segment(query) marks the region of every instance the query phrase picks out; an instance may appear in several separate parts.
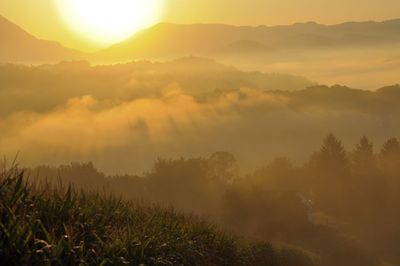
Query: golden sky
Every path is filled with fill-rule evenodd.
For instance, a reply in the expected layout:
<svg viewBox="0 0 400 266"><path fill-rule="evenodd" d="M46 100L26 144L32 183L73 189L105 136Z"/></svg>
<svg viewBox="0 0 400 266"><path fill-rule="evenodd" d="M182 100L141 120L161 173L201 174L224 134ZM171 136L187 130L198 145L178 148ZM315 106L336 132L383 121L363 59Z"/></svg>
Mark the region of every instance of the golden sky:
<svg viewBox="0 0 400 266"><path fill-rule="evenodd" d="M163 13L157 20L161 21L179 23L221 23L237 25L266 25L289 24L297 22L315 21L326 24L333 24L348 21L383 20L400 17L400 0L200 0L160 0L165 2ZM88 51L100 48L100 45L87 40L68 28L61 18L57 9L54 4L56 0L0 0L0 14L11 20L39 38L58 41L66 46Z"/></svg>

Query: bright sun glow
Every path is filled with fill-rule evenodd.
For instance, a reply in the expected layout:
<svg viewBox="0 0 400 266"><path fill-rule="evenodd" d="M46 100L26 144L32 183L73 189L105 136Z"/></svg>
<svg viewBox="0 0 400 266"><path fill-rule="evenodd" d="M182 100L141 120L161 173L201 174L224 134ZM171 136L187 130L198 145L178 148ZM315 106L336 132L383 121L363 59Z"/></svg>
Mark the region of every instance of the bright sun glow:
<svg viewBox="0 0 400 266"><path fill-rule="evenodd" d="M141 29L149 26L157 22L161 15L163 8L163 0L56 0L57 7L64 21L75 31L85 38L100 44L106 45L122 41L135 33Z"/></svg>

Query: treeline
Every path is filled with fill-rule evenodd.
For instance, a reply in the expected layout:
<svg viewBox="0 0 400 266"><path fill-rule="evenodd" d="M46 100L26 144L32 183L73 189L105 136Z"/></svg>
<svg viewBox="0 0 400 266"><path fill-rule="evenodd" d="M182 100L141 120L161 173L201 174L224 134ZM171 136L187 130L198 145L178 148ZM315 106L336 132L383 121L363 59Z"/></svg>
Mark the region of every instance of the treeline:
<svg viewBox="0 0 400 266"><path fill-rule="evenodd" d="M351 151L346 151L338 138L331 134L325 138L319 151L312 154L307 162L302 167L296 167L286 158L278 158L265 167L255 171L229 190L230 199L225 206L225 221L233 223L236 228L246 228L247 232L288 242L308 248L328 257L338 265L380 265L382 258L395 264L400 262L398 245L396 245L400 239L400 216L395 210L400 198L400 142L395 138L388 139L377 153L374 149L373 143L366 137L361 138ZM239 217L253 217L248 219Z"/></svg>
<svg viewBox="0 0 400 266"><path fill-rule="evenodd" d="M233 155L226 152L217 152L206 158L159 159L151 170L141 176L119 176L109 177L100 172L90 163L75 163L70 165L57 167L43 166L28 170L31 180L38 182L59 180L89 189L103 189L114 192L128 198L156 202L184 210L207 215L226 226L241 233L255 237L298 246L321 258L323 265L379 265L383 260L393 263L400 263L400 251L397 244L400 239L400 216L397 211L396 204L400 199L400 142L395 138L387 140L380 150L376 151L372 142L364 136L351 151L346 151L340 140L330 133L323 141L321 148L310 156L309 160L302 166L294 166L288 158L277 158L267 165L249 174L240 174L238 164Z"/></svg>
<svg viewBox="0 0 400 266"><path fill-rule="evenodd" d="M58 64L48 65L29 66L13 64L0 64L0 115L7 115L20 111L48 112L65 103L72 98L90 95L98 99L105 99L117 101L129 101L139 98L159 97L165 89L174 84L180 84L187 94L194 95L203 95L213 93L216 88L222 91L228 91L247 87L259 90L291 90L304 89L314 84L302 77L280 74L266 74L259 72L244 72L233 67L224 65L208 59L193 57L186 57L163 63L155 63L148 61L137 61L123 64L91 66L89 62L83 61L62 62ZM46 92L46 99L39 96ZM14 102L6 101L13 96ZM13 92L18 91L22 92L17 95Z"/></svg>
<svg viewBox="0 0 400 266"><path fill-rule="evenodd" d="M44 184L37 186L27 183L22 172L17 167L9 169L0 169L0 265L5 266L34 265L99 265L103 266L122 265L233 265L242 266L258 265L269 266L312 266L318 264L301 251L291 248L276 247L265 241L250 241L221 230L213 224L194 216L186 215L171 209L164 209L152 204L144 204L123 200L112 195L95 192L79 191L70 186Z"/></svg>

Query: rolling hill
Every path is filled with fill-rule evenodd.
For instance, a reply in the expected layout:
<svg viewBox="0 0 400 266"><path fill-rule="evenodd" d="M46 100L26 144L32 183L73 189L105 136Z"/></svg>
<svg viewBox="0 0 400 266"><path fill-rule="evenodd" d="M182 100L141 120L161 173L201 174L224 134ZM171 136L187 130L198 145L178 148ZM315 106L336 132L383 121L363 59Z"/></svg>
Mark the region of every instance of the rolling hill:
<svg viewBox="0 0 400 266"><path fill-rule="evenodd" d="M51 186L33 187L24 181L22 173L0 173L0 213L2 218L0 222L0 259L1 265L116 265L236 265L307 266L316 265L307 254L292 248L277 248L266 242L246 241L234 235L226 233L207 221L172 210L163 209L154 205L145 205L134 202L124 201L117 197L103 194L78 191L71 186L67 189Z"/></svg>
<svg viewBox="0 0 400 266"><path fill-rule="evenodd" d="M89 55L75 50L66 48L56 42L41 40L0 15L0 35L2 39L0 46L0 62L19 62L38 63L55 62L66 60L86 59L96 62L109 62L130 61L134 59L172 59L189 55L202 56L218 59L228 56L271 55L284 51L314 51L320 49L329 49L363 47L376 47L382 45L392 45L397 46L400 42L400 19L380 22L371 21L365 22L351 22L335 25L324 25L313 22L301 23L284 26L236 26L217 24L183 24L161 23L137 33L125 41Z"/></svg>
<svg viewBox="0 0 400 266"><path fill-rule="evenodd" d="M51 109L71 98L91 95L96 97L117 100L131 100L138 97L152 97L162 95L165 90L172 87L182 88L183 92L192 95L202 95L213 94L217 91L228 91L243 88L253 88L261 91L284 90L292 91L304 89L315 84L303 77L280 74L268 74L260 72L246 72L207 59L190 57L160 63L155 63L147 61L140 61L117 65L99 66L91 66L88 61L64 62L54 65L50 64L39 66L25 66L17 64L0 64L0 80L2 87L0 91L0 114L33 108L33 110L40 111ZM25 91L21 94L16 94L15 91ZM42 97L47 94L47 98ZM8 100L12 97L13 101Z"/></svg>
<svg viewBox="0 0 400 266"><path fill-rule="evenodd" d="M63 60L67 60L78 59L82 57L81 53L75 50L66 48L56 42L41 40L30 34L15 24L0 15L0 34L1 38L0 47L0 62L23 62L34 63L55 62Z"/></svg>
<svg viewBox="0 0 400 266"><path fill-rule="evenodd" d="M308 49L329 48L364 47L400 43L400 19L381 22L370 21L366 22L351 22L335 25L323 25L312 22L283 26L275 26L271 27L265 26L252 27L248 26L234 26L214 24L194 24L190 25L163 23L142 31L123 42L112 46L97 53L94 58L107 59L129 60L133 58L170 58L188 55L218 55L220 51L224 54L228 53L243 53L248 51L269 52L275 52L279 50Z"/></svg>

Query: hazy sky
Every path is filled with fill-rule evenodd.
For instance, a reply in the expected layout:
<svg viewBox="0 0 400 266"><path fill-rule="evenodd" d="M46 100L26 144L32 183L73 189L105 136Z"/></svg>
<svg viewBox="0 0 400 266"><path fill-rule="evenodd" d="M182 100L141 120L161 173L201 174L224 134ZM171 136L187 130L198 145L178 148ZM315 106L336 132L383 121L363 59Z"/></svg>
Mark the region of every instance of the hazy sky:
<svg viewBox="0 0 400 266"><path fill-rule="evenodd" d="M400 17L400 0L245 0L166 0L164 15L160 20L169 22L182 23L222 23L238 25L261 25L291 24L297 22L314 21L327 24L333 24L347 21L384 20ZM96 48L68 29L61 20L54 6L54 0L0 0L0 14L6 17L40 38L59 41L67 46L86 50Z"/></svg>

